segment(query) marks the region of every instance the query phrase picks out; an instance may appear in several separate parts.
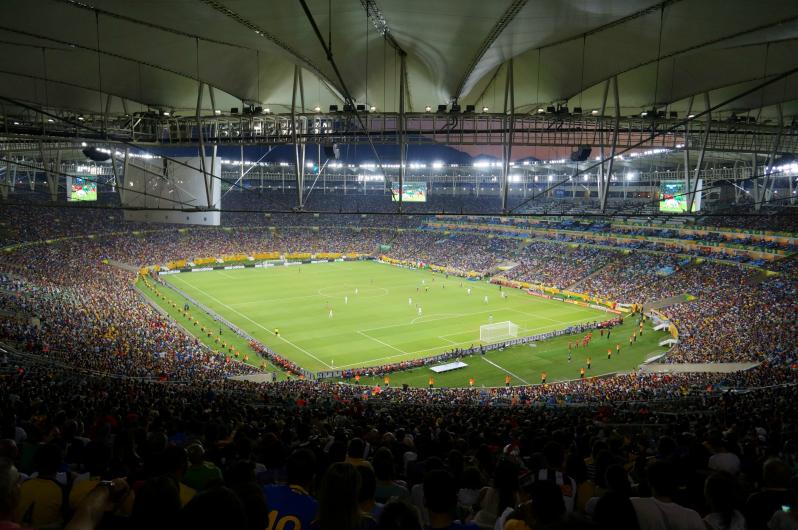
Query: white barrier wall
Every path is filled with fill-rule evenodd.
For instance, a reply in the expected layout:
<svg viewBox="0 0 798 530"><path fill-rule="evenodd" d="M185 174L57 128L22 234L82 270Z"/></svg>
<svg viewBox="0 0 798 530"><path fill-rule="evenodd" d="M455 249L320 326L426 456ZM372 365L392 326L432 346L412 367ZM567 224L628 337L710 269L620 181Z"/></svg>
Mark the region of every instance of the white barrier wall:
<svg viewBox="0 0 798 530"><path fill-rule="evenodd" d="M200 168L200 157L148 160L131 158L125 168L124 183L126 189L120 191L120 196L124 211L125 220L141 222L149 222L202 225L220 225L221 187L219 177L221 173L221 160L217 157L211 171L211 156L205 156L206 171L217 178L210 178L211 194L211 207L209 211L204 176ZM195 208L204 209L206 211L190 211Z"/></svg>

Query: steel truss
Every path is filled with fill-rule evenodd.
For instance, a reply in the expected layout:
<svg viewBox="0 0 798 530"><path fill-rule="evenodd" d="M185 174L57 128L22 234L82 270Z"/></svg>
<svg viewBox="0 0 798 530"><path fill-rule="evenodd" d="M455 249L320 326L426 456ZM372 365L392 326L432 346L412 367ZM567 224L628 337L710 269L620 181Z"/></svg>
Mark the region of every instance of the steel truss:
<svg viewBox="0 0 798 530"><path fill-rule="evenodd" d="M351 113L333 113L277 114L167 117L147 115L110 119L105 124L99 116L95 123L89 116L79 123L68 117L54 123L0 121L0 149L6 151L31 143L65 141L65 137L80 140L122 141L145 145L198 146L201 137L205 144L251 144L294 145L298 142L324 145L343 144L399 144L404 132L405 144L482 145L506 146L509 135L513 146L572 147L583 145L610 148L617 129L617 150L636 146L642 149L660 148L700 150L703 143L706 151L768 154L777 143L777 154L798 154L798 131L782 124L764 124L745 122L696 119L683 124L678 119L635 117L540 114L528 115L514 114L512 121L503 113L404 113L404 120L396 113L360 113L363 124Z"/></svg>

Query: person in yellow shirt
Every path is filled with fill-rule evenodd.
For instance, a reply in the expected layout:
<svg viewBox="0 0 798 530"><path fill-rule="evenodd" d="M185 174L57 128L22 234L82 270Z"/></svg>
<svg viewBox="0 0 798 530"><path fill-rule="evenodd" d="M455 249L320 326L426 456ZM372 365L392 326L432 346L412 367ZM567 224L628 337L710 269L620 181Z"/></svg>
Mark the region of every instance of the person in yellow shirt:
<svg viewBox="0 0 798 530"><path fill-rule="evenodd" d="M62 525L64 521L64 489L56 480L56 476L62 457L60 449L56 446L49 444L44 444L37 448L34 458L34 466L37 476L26 481L21 485L19 503L16 511L15 520L24 526L43 527L54 527Z"/></svg>

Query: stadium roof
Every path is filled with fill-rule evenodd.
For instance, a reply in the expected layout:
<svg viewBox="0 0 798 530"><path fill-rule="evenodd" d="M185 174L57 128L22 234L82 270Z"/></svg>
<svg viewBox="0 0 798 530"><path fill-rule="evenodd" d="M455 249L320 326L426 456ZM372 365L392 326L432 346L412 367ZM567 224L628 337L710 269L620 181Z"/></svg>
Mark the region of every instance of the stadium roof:
<svg viewBox="0 0 798 530"><path fill-rule="evenodd" d="M705 91L714 105L768 78L798 68L798 2L791 0L647 0L276 0L5 0L0 6L0 95L27 103L82 112L103 112L111 94L111 113L133 112L153 107L191 113L196 108L198 79L214 89L215 108L226 109L252 103L279 112L290 108L295 64L302 68L306 111L341 103L347 91L355 101L386 112L398 111L400 56L407 57L407 110L418 111L457 99L460 104L502 110L508 61L513 60L516 111L525 112L561 102L588 112L601 106L605 81L617 75L622 115L639 113L655 105L686 113L691 96L699 96L693 106L703 111ZM798 108L798 75L793 75L727 105L724 110L774 116L774 104L785 103L784 116L794 116ZM208 92L204 92L203 107L212 108ZM331 62L319 37L332 49Z"/></svg>

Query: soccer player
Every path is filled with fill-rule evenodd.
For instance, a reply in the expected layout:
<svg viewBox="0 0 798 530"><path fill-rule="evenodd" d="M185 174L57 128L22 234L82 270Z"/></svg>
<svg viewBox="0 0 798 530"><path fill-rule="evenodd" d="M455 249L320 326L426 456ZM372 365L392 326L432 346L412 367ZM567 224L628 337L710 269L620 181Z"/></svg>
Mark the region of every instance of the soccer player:
<svg viewBox="0 0 798 530"><path fill-rule="evenodd" d="M592 359L591 357L587 357L586 362L588 371L589 370L591 369Z"/></svg>
<svg viewBox="0 0 798 530"><path fill-rule="evenodd" d="M419 316L423 315L422 314L422 309L420 305L417 310L418 317Z"/></svg>
<svg viewBox="0 0 798 530"><path fill-rule="evenodd" d="M359 289L357 288L355 288L355 295L358 295L359 293Z"/></svg>
<svg viewBox="0 0 798 530"><path fill-rule="evenodd" d="M334 310L330 309L328 314L328 318L331 319L333 318L333 311Z"/></svg>
<svg viewBox="0 0 798 530"><path fill-rule="evenodd" d="M467 295L470 296L471 294L471 288L469 288L471 287L467 288Z"/></svg>
<svg viewBox="0 0 798 530"><path fill-rule="evenodd" d="M612 349L610 348L608 348L607 353L607 359L610 360L611 360L612 353Z"/></svg>
<svg viewBox="0 0 798 530"><path fill-rule="evenodd" d="M486 294L483 299L483 303L486 304L488 304L488 297Z"/></svg>
<svg viewBox="0 0 798 530"><path fill-rule="evenodd" d="M511 378L509 374L505 376L505 387L509 387L510 386Z"/></svg>
<svg viewBox="0 0 798 530"><path fill-rule="evenodd" d="M431 390L434 386L434 379L431 375L428 380L428 386Z"/></svg>
<svg viewBox="0 0 798 530"><path fill-rule="evenodd" d="M629 343L630 347L631 347L633 343L633 339L630 335L629 339Z"/></svg>
<svg viewBox="0 0 798 530"><path fill-rule="evenodd" d="M345 296L344 301L346 306L347 303L348 305L348 296Z"/></svg>
<svg viewBox="0 0 798 530"><path fill-rule="evenodd" d="M572 359L572 352L570 348L568 351L568 362L571 363Z"/></svg>
<svg viewBox="0 0 798 530"><path fill-rule="evenodd" d="M390 377L387 375L385 375L384 378L384 385L387 387L391 386L390 385Z"/></svg>
<svg viewBox="0 0 798 530"><path fill-rule="evenodd" d="M489 316L489 323L493 323L493 316L491 313Z"/></svg>
<svg viewBox="0 0 798 530"><path fill-rule="evenodd" d="M541 384L545 385L546 383L547 378L547 374L544 370L542 373L541 371Z"/></svg>
<svg viewBox="0 0 798 530"><path fill-rule="evenodd" d="M275 336L279 336L279 330L278 328L274 328L274 334Z"/></svg>
<svg viewBox="0 0 798 530"><path fill-rule="evenodd" d="M585 375L585 369L586 368L582 367L580 369L580 379L584 379Z"/></svg>
<svg viewBox="0 0 798 530"><path fill-rule="evenodd" d="M616 354L619 354L620 352L620 344L618 343L616 343Z"/></svg>
<svg viewBox="0 0 798 530"><path fill-rule="evenodd" d="M408 300L408 305L412 305L412 298L409 297Z"/></svg>
<svg viewBox="0 0 798 530"><path fill-rule="evenodd" d="M475 382L474 378L469 378L469 387L473 387Z"/></svg>

